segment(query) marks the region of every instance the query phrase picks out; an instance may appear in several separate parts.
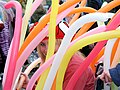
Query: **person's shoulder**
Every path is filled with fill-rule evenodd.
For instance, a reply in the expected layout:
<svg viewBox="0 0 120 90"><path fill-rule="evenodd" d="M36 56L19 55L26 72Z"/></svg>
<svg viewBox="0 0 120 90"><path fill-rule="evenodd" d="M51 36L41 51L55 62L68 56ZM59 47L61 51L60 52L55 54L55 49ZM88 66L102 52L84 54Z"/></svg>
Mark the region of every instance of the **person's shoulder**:
<svg viewBox="0 0 120 90"><path fill-rule="evenodd" d="M83 62L83 58L78 55L79 54L74 54L71 59L70 62L71 63L75 64L75 63L79 64Z"/></svg>

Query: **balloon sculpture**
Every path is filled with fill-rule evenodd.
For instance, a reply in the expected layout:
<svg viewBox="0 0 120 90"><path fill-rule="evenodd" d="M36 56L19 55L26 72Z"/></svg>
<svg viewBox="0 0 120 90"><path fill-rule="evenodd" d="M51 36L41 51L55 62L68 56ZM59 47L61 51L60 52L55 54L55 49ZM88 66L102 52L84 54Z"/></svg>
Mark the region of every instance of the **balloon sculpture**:
<svg viewBox="0 0 120 90"><path fill-rule="evenodd" d="M3 82L2 81L3 89L4 90L14 90L16 89L16 85L18 81L19 75L20 72L21 74L21 69L27 59L31 53L42 40L47 36L49 31L49 43L48 50L46 58L45 63L41 65L31 78L27 86L26 90L32 90L33 87L38 78L40 77L36 87L36 90L48 90L52 89L57 90L62 90L63 81L65 74L66 69L69 62L73 54L80 49L87 45L97 42L96 46L93 49L90 53L85 59L78 69L73 75L70 80L66 88L66 90L73 90L74 87L77 81L82 74L87 68L90 65L94 72L94 65L103 55L105 60L104 65L104 69L107 70L111 67L115 66L119 61L120 43L119 41L120 33L119 27L120 23L120 13L119 9L116 13L109 13L107 12L111 10L119 5L120 5L120 0L114 0L109 3L108 3L103 6L98 10L88 7L85 6L85 5L87 1L85 0L69 0L60 5L59 4L59 0L52 0L51 9L48 13L44 15L33 30L29 33L29 34L25 39L25 35L27 30L28 22L35 11L40 4L41 4L42 0L27 0L26 8L24 16L22 18L22 8L19 2L15 1L10 1L3 6L7 9L10 9L11 7L15 7L16 11L15 25L14 34L10 47L8 54L4 71ZM66 30L66 32L61 44L56 54L54 54L55 42L55 28L58 23L68 16L73 15L74 13L73 19L68 23L70 26L69 28L62 25L61 24L62 28ZM34 68L39 62L40 64L40 58L39 58L29 66L28 67L24 73L29 74L33 67ZM99 25L98 23L98 27L92 29L92 30L88 31L88 30L94 23L95 22L104 22L108 21L109 18L111 20L105 25ZM24 78L22 78L21 83L19 90L20 89L24 80ZM80 7L75 8L75 7L78 3L82 3L78 6ZM82 12L89 13L85 15L81 15ZM119 43L118 44L115 49L114 47L116 44L117 41ZM56 80L54 82L54 80L56 76Z"/></svg>

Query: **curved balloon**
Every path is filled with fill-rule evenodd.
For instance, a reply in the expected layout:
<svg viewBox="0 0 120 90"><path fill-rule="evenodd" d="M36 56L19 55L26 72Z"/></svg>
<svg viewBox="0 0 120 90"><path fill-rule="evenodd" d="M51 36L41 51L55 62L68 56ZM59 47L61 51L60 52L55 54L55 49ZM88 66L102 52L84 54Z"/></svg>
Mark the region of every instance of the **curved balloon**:
<svg viewBox="0 0 120 90"><path fill-rule="evenodd" d="M110 58L111 58L111 54L112 54L113 46L115 42L117 41L117 39L113 39L108 41L107 45L106 45L105 53L104 53L104 69L105 71L109 71L110 68ZM118 56L116 52L113 62L115 60L115 62L117 66L117 62L116 62L118 60L119 57L117 57ZM110 86L104 85L104 88L107 90L107 89L110 89ZM115 85L114 86L112 85L112 88L116 87L117 88ZM119 49L118 50L119 51ZM116 55L117 55L117 56ZM116 57L117 57L117 58Z"/></svg>
<svg viewBox="0 0 120 90"><path fill-rule="evenodd" d="M117 52L115 54L114 58L113 58L112 64L111 64L111 68L114 68L118 64L118 61L120 57L119 56L119 52L120 52L120 46L119 46L120 45L120 42L119 42L120 41L119 38L117 39L115 44L118 43L117 47L118 46L116 51L116 47L114 51L114 47L113 47L113 51ZM112 90L117 90L118 88L114 83L111 84L111 88ZM115 46L115 45L114 45Z"/></svg>
<svg viewBox="0 0 120 90"><path fill-rule="evenodd" d="M105 47L104 58L104 64L105 62L104 66L104 70L108 71L106 70L110 69L110 59L112 51L112 48L117 39L111 39L113 40L108 40L108 41Z"/></svg>
<svg viewBox="0 0 120 90"><path fill-rule="evenodd" d="M95 29L88 32L81 36L81 37L78 38L72 42L70 43L69 47L72 46L74 43L80 39L86 36L101 32L105 30L105 26L101 26L101 27L96 28ZM41 70L41 67L38 69L38 71L36 71L36 73L31 78L30 82L29 82L27 87L29 88L27 90L31 90L32 89L32 86L31 85L34 85L33 82L36 82L32 80L37 80L36 78L40 76L38 76L36 77L36 75L38 75L38 73L41 73L40 69ZM46 64L49 61L48 59L45 63L46 65L44 66L49 67L49 65ZM41 75L41 74L39 74L39 75ZM52 63L52 61L51 62ZM52 65L50 64L50 65ZM33 78L35 78L33 79ZM51 59L50 60L51 60ZM43 72L43 71L42 71ZM37 74L36 73L37 73Z"/></svg>
<svg viewBox="0 0 120 90"><path fill-rule="evenodd" d="M99 53L95 58L95 59L92 60L90 66L95 74L95 65L97 62L103 55L105 48L103 47L101 51Z"/></svg>
<svg viewBox="0 0 120 90"><path fill-rule="evenodd" d="M120 31L119 30L115 30L113 31L109 31L98 34L92 35L84 38L80 40L76 43L70 48L69 49L64 56L63 59L64 64L63 67L66 67L69 61L73 54L78 50L83 47L92 43L100 41L109 39L116 38L120 37L120 34L118 34ZM72 90L74 86L74 81L71 86L67 85L66 90ZM82 73L84 71L85 63L86 59L80 66L82 70ZM61 69L63 68L59 68L59 70ZM84 42L87 41L89 42ZM81 73L80 71L79 74ZM76 79L75 77L74 80ZM68 62L67 61L68 59ZM63 73L63 70L62 71Z"/></svg>
<svg viewBox="0 0 120 90"><path fill-rule="evenodd" d="M68 16L72 14L83 12L92 13L96 12L98 10L93 9L95 8L87 7L78 7L80 8L76 8L71 11L68 15Z"/></svg>
<svg viewBox="0 0 120 90"><path fill-rule="evenodd" d="M61 59L65 53L68 46L69 45L72 38L78 29L84 25L86 23L87 23L99 20L101 21L105 21L109 18L113 16L113 14L111 14L105 13L107 14L103 13L92 13L90 14L84 15L84 16L80 18L76 21L70 26L68 31L64 37L60 46L57 52L51 67L50 71L46 80L47 86L50 90L51 87L56 74L61 61ZM102 15L103 14L103 17Z"/></svg>
<svg viewBox="0 0 120 90"><path fill-rule="evenodd" d="M20 44L20 48L23 43L25 38L25 37L27 29L29 18L30 20L30 14L32 6L32 4L33 0L28 0L26 6L26 8L24 16L22 20L22 26L21 31ZM15 83L12 83L12 89L15 89L18 82L19 76L17 79L16 77ZM14 81L13 80L13 82L14 82Z"/></svg>
<svg viewBox="0 0 120 90"><path fill-rule="evenodd" d="M118 21L120 17L119 17L120 13L117 14L117 15L115 15L115 17L113 18L112 22L106 26L111 27L111 28L116 28L117 26L119 26L120 22ZM80 68L81 68L81 65L80 68L76 71L76 75L78 75L77 73L79 72L79 76L81 75ZM73 78L75 77L75 74L72 76L72 79L70 80L70 83ZM71 85L73 85L72 87L73 88L74 85L75 85L75 83L72 83ZM76 76L77 80L79 79ZM74 80L73 82L77 82ZM68 83L68 87L70 84ZM111 25L112 25L113 27L111 27ZM106 28L108 30L108 28ZM109 29L111 30L110 28ZM88 65L86 64L88 66L89 64ZM84 67L85 68L85 66ZM112 23L112 24L111 24ZM115 25L114 24L115 24ZM109 25L110 25L110 26ZM89 61L89 60L88 60ZM83 70L83 69L82 70ZM74 84L74 85L73 84Z"/></svg>
<svg viewBox="0 0 120 90"><path fill-rule="evenodd" d="M55 40L56 26L56 20L58 12L59 0L52 0L52 5L51 6L52 10L51 8L50 21L50 25L48 31L49 29L49 33L48 36L49 34L48 44L48 48L47 52L46 59L45 61L49 59L54 53L55 47ZM43 86L45 90L49 90L47 88L47 86L44 86L45 82L46 78L50 68L48 68L41 76L38 83L36 87L36 90L42 90L43 88Z"/></svg>
<svg viewBox="0 0 120 90"><path fill-rule="evenodd" d="M41 62L41 59L39 57L38 59L34 61L28 66L24 72L24 74L28 75L33 68L39 63ZM23 84L25 79L25 77L21 77L19 81L19 84L17 86L17 90L21 90Z"/></svg>
<svg viewBox="0 0 120 90"><path fill-rule="evenodd" d="M97 56L99 57L94 58L96 59L92 61L91 66L93 70L94 71L95 71L95 67L94 66L96 62L103 54L104 50L103 51L99 53L101 54ZM115 54L115 50L117 50L114 48L117 48L117 43L116 43L113 48L114 49L114 53L112 50L111 60L111 64L113 59L113 58ZM112 22L113 22L113 25L116 25L115 28L120 24L114 20L116 19L113 20L111 19L108 24L108 28L109 27L109 23ZM113 17L113 18L117 17L115 16L119 14L118 13L120 12L120 10L118 10ZM112 25L111 23L110 26Z"/></svg>
<svg viewBox="0 0 120 90"><path fill-rule="evenodd" d="M15 72L14 79L15 80L21 68L25 61L32 51L44 38L48 33L48 29L47 31L48 26L47 26L35 37L25 49L24 51L18 59ZM71 9L75 8L73 7L75 6L71 7L66 10L60 14L58 16L57 23L59 23L63 17L67 15L71 10ZM38 30L40 29L38 28L37 28ZM39 75L38 73L37 75ZM26 55L26 53L27 53L27 54ZM29 88L29 90L30 90L30 89Z"/></svg>
<svg viewBox="0 0 120 90"><path fill-rule="evenodd" d="M31 78L27 86L26 90L32 90L32 88L34 85L36 81L39 77L39 75L41 75L51 64L53 60L54 56L54 55L42 65L40 67L34 74Z"/></svg>
<svg viewBox="0 0 120 90"><path fill-rule="evenodd" d="M104 7L100 8L97 12L107 12L111 10L119 5L120 5L120 1L119 0L116 0L112 1L109 3ZM94 22L90 23L89 23L83 26L77 33L74 38L75 39L87 31L94 23ZM114 29L113 28L113 30L114 30Z"/></svg>
<svg viewBox="0 0 120 90"><path fill-rule="evenodd" d="M34 30L31 31L31 32L26 39L24 43L20 49L18 56L19 54L18 58L20 56L23 51L27 46L33 39L34 37L35 39L35 37L41 30L41 28L42 30L49 21L50 15L50 13L48 13L36 26L34 29ZM69 7L71 7L75 5L77 3L81 1L82 0L74 0L76 1L69 0L72 2L67 2L63 3L60 7L59 5L59 9L58 13L60 13ZM39 28L39 30L36 29ZM35 7L37 6L32 6Z"/></svg>
<svg viewBox="0 0 120 90"><path fill-rule="evenodd" d="M79 17L81 13L76 13L70 21L69 25L70 25L79 18ZM84 7L86 4L87 0L82 0L79 6L80 7Z"/></svg>
<svg viewBox="0 0 120 90"><path fill-rule="evenodd" d="M115 67L119 61L120 57L119 55L120 49L120 38L119 41L117 49L114 57L113 60L112 65L111 63L111 68Z"/></svg>
<svg viewBox="0 0 120 90"><path fill-rule="evenodd" d="M28 0L26 6L24 17L23 16L22 23L21 35L20 42L20 48L23 43L25 38L25 37L27 29L28 22L30 19L30 13L32 8L32 4L33 0Z"/></svg>
<svg viewBox="0 0 120 90"><path fill-rule="evenodd" d="M117 48L118 47L119 39L116 40L118 41L116 41L112 51L111 57L110 64L111 65L113 61Z"/></svg>
<svg viewBox="0 0 120 90"><path fill-rule="evenodd" d="M104 58L104 62L103 60L104 64L104 69L105 71L109 71L110 67L110 59L112 51L112 49L114 45L114 43L115 43L117 39L116 38L114 39L108 40L108 41L105 47ZM104 85L104 89L107 90L111 89L110 88L110 86L106 85Z"/></svg>
<svg viewBox="0 0 120 90"><path fill-rule="evenodd" d="M15 69L17 57L18 55L19 45L21 28L22 18L22 8L19 2L15 1L11 1L6 4L5 5L6 10L7 9L12 7L13 6L17 7L16 8L16 18L17 18L15 22L15 27L13 41L11 49L12 50L8 52L11 52L12 55L10 55L10 59L8 68L7 73L8 74L4 77L8 77L7 78L5 81L3 88L5 90L10 90L12 86L13 77Z"/></svg>

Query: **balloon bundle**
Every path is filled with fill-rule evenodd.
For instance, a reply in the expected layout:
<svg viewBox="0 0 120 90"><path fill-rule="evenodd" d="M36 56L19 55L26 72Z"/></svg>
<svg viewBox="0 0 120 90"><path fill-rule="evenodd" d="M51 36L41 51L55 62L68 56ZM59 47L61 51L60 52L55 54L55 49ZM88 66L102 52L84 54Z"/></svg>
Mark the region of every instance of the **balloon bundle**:
<svg viewBox="0 0 120 90"><path fill-rule="evenodd" d="M98 10L89 7L85 7L86 1L87 0L69 0L60 5L59 4L59 0L52 0L51 11L44 16L30 33L24 41L25 36L29 19L40 4L41 4L42 0L35 0L33 3L33 0L28 0L27 3L25 13L23 17L22 16L22 8L19 2L15 1L9 1L6 5L5 3L5 8L8 9L14 6L16 9L16 16L14 34L10 47L5 67L4 74L3 82L2 82L4 90L14 90L19 77L19 72L20 72L23 65L31 53L42 40L47 36L49 31L49 43L48 50L45 63L42 65L40 67L34 74L31 78L27 86L26 90L31 90L35 83L38 78L40 77L40 78L36 87L36 90L50 90L51 88L57 90L62 90L62 86L65 73L66 69L71 57L72 57L74 53L83 47L90 44L97 42L97 44L79 67L78 69L73 75L68 84L66 88L66 90L72 90L74 87L78 79L87 68L90 64L94 71L94 64L104 56L105 71L106 70L107 70L111 67L115 66L118 61L120 57L118 54L120 51L119 39L120 35L119 24L120 26L120 13L119 9L116 13L109 13L107 12L111 10L119 5L120 5L120 0L115 0L107 4L106 4ZM67 31L58 50L56 54L54 54L55 42L55 28L58 23L64 18L69 15L73 15L71 14L75 14L73 18L70 23L70 27L64 28L68 30ZM32 67L33 68L37 63L38 62L40 62L40 57L38 60L32 63L25 72L27 75L30 71ZM89 31L87 30L95 23L93 22L98 22L98 27L93 29ZM89 13L79 18L77 17L83 12ZM80 2L81 2L80 6L77 8L74 7ZM106 26L104 22L108 21L109 18L110 20ZM75 34L76 34L73 40L72 39L74 35ZM102 22L102 26L99 22L99 21ZM56 80L54 82L54 80L56 76Z"/></svg>

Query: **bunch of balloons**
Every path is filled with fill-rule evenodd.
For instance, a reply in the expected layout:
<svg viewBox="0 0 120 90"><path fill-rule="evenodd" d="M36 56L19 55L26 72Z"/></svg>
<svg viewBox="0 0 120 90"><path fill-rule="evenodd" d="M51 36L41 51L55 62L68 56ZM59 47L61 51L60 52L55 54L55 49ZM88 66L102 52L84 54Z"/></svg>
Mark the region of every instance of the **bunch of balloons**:
<svg viewBox="0 0 120 90"><path fill-rule="evenodd" d="M42 0L31 0L27 0L27 3L24 16L22 18L22 8L19 2L15 1L9 1L6 5L5 3L5 8L8 9L12 7L16 7L16 15L15 26L14 35L12 40L7 58L4 72L4 76L2 84L3 84L3 89L6 90L14 90L16 86L19 76L19 74L23 65L31 53L42 40L47 36L49 31L49 43L47 55L45 63L39 67L39 68L34 74L31 78L27 86L26 90L31 90L35 83L38 78L40 77L39 81L37 85L36 90L50 90L51 88L55 90L62 90L62 86L65 73L68 64L73 54L84 46L97 42L97 44L79 67L79 68L74 74L70 80L66 88L66 90L72 90L74 87L78 79L87 68L90 65L94 71L94 64L103 57L104 57L105 61L104 62L104 69L107 70L111 67L115 66L118 63L120 56L118 55L120 51L119 39L120 35L119 24L120 26L120 13L119 9L116 13L109 13L107 12L111 10L119 5L120 5L120 0L114 0L109 3L108 3L103 6L98 10L89 7L85 7L86 1L87 0L69 0L60 5L59 4L59 0L52 0L51 11L44 16L39 22L35 28L30 32L26 39L25 38L28 22L30 18L33 14L39 5L41 4ZM69 22L70 26L69 28L64 26L62 27L67 30L60 46L59 49L56 54L54 54L55 42L55 28L58 23L64 18L69 15L73 15L71 14L75 14L73 18L70 23ZM40 57L38 60L32 63L25 72L26 74L30 74L29 73L34 66L39 62L40 62ZM95 23L93 22L98 22L98 27L93 29L89 31L87 30ZM89 13L79 18L77 17L83 12ZM75 6L80 2L81 2L79 7L75 9ZM108 21L109 18L110 20L106 26L104 23L106 21ZM75 34L75 36L73 40L72 39ZM54 83L55 76L56 78L55 82ZM81 29L78 31L79 27Z"/></svg>

